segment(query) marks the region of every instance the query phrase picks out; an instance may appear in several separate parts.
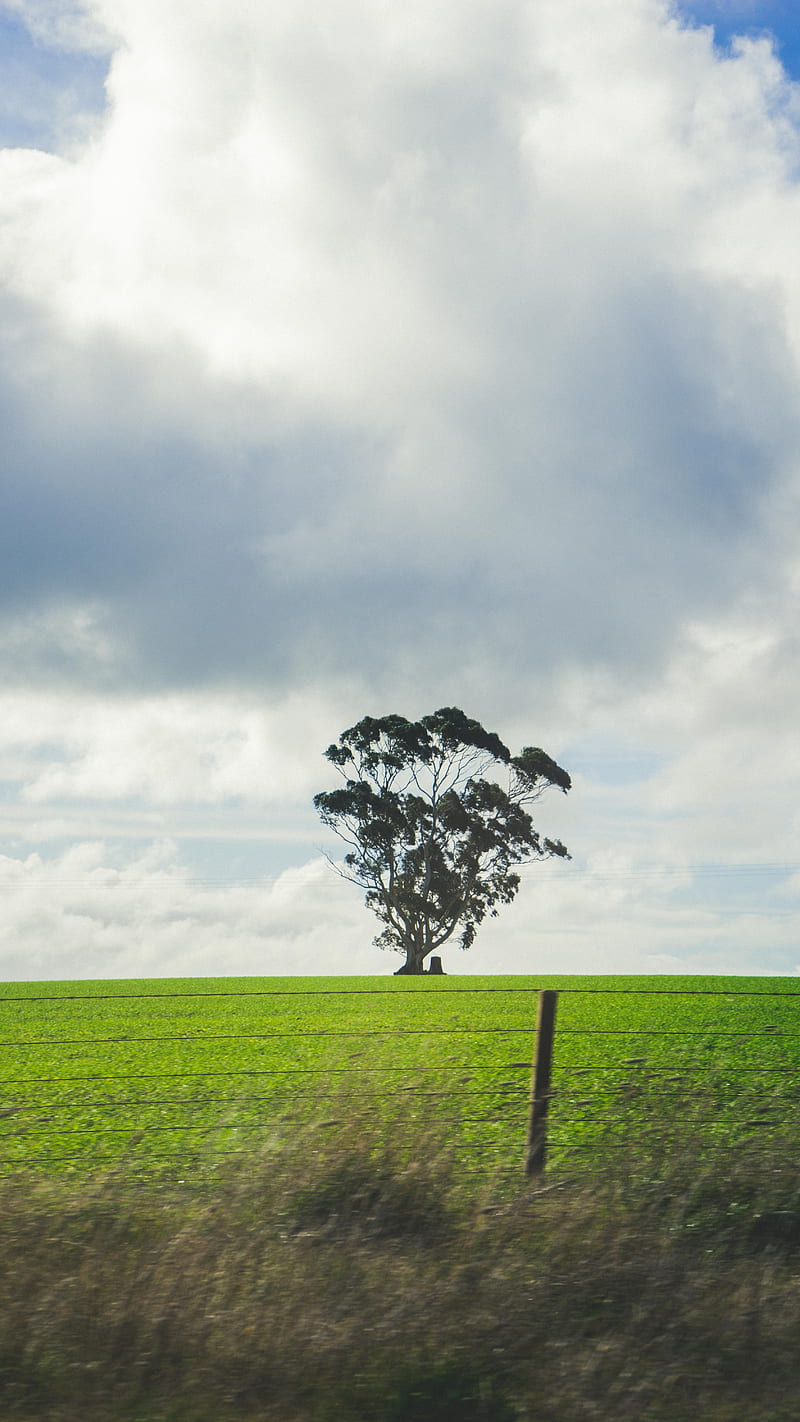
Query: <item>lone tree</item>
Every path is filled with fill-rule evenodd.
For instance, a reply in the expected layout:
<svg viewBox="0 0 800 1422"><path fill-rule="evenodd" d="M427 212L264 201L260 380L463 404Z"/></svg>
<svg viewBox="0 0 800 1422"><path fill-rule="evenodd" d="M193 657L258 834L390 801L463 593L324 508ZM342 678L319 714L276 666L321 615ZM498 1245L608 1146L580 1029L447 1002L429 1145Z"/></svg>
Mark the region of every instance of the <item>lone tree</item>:
<svg viewBox="0 0 800 1422"><path fill-rule="evenodd" d="M344 786L313 797L322 819L349 847L344 859L344 876L366 890L365 900L384 926L374 941L378 946L406 954L400 973L423 974L425 959L460 929L460 947L469 948L482 921L515 898L521 880L513 867L526 860L570 856L562 842L540 837L526 808L553 785L566 793L572 785L568 773L540 749L526 747L514 757L499 737L457 708L447 707L414 723L399 715L367 717L341 735L324 754L343 776Z"/></svg>

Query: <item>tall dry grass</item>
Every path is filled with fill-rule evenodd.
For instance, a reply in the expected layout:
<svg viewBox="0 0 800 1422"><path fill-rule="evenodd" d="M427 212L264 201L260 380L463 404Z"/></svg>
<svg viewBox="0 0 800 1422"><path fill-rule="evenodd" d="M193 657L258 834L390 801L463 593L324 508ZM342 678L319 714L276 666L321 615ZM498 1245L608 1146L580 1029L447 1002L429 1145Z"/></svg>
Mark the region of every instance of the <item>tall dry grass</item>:
<svg viewBox="0 0 800 1422"><path fill-rule="evenodd" d="M6 1422L233 1422L483 1422L608 1420L794 1422L800 1415L800 1180L792 1141L702 1158L691 1142L629 1161L617 1152L611 1165L573 1177L554 1174L533 1187L465 1176L435 1129L373 1128L366 1119L329 1133L311 1130L241 1158L205 1182L146 1184L123 1171L80 1183L11 1179L0 1188L0 1406Z"/></svg>

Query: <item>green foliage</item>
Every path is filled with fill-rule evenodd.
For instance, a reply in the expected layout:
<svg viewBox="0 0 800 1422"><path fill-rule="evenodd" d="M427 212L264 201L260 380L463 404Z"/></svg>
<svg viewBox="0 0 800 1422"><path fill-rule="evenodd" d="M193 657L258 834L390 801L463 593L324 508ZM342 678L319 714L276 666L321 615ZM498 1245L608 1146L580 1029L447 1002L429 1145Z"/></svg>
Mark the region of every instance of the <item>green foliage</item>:
<svg viewBox="0 0 800 1422"><path fill-rule="evenodd" d="M515 758L499 737L451 706L412 723L402 716L367 717L345 732L324 754L345 779L344 787L316 794L314 801L324 823L346 842L345 875L365 890L365 901L384 926L375 940L379 946L406 954L406 972L422 973L424 961L459 929L461 948L470 948L480 923L514 898L521 882L513 867L527 860L570 856L561 842L541 837L525 807L554 785L565 793L570 789L570 775L542 750L526 746ZM502 770L506 784L486 776Z"/></svg>

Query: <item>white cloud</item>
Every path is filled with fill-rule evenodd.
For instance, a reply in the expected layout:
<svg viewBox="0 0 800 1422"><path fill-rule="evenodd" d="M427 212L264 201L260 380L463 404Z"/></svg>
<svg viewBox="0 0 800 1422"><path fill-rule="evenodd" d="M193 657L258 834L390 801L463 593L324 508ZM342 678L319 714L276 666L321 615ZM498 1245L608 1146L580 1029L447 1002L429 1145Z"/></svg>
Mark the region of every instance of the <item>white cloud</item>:
<svg viewBox="0 0 800 1422"><path fill-rule="evenodd" d="M198 883L177 863L173 845L156 843L145 852L120 863L101 843L79 843L54 859L0 857L4 912L0 935L0 956L5 980L245 975L304 975L319 972L373 973L378 951L371 949L351 890L321 859L258 885Z"/></svg>
<svg viewBox="0 0 800 1422"><path fill-rule="evenodd" d="M584 878L548 881L495 926L468 961L523 961L541 904L556 958L676 964L762 942L747 910L734 932L717 899L698 904L689 865L713 860L792 863L797 855L793 548L800 461L797 396L800 335L798 98L767 41L745 41L721 58L708 30L684 28L658 0L525 0L272 5L96 0L88 4L15 6L43 42L113 48L106 114L85 145L64 158L25 149L0 152L0 273L6 317L0 352L6 510L0 528L0 642L7 676L0 704L0 764L11 789L0 822L13 847L36 838L279 837L305 846L324 745L364 713L396 709L412 716L455 701L512 739L575 754L576 793L541 818L575 848ZM76 948L75 918L117 965L116 930L94 929L97 907L69 918L64 962ZM159 962L185 962L183 931L158 923ZM252 943L233 890L215 920ZM308 899L307 944L324 944L326 907ZM765 898L765 952L783 955L787 943ZM629 865L606 892L598 851Z"/></svg>
<svg viewBox="0 0 800 1422"><path fill-rule="evenodd" d="M357 889L343 881L321 858L272 877L246 883L200 878L189 871L169 842L153 842L146 850L128 856L92 841L77 843L54 858L0 856L4 914L0 934L0 956L5 981L87 978L341 974L387 974L400 965L398 956L380 953L370 942L378 924L362 907ZM465 955L452 943L442 950L447 973L459 975L506 972L552 975L568 973L796 973L796 910L773 894L767 902L735 914L718 902L682 904L677 877L652 868L649 876L622 856L602 856L581 875L563 867L539 866L528 873L516 904L483 928L474 948Z"/></svg>
<svg viewBox="0 0 800 1422"><path fill-rule="evenodd" d="M28 690L0 693L0 771L7 782L16 781L21 808L78 804L148 806L157 811L235 803L240 809L289 813L299 802L309 802L326 769L321 755L333 737L331 701L317 702L305 692L276 703L244 694L171 695L114 699L61 692L57 699L46 693L35 696Z"/></svg>
<svg viewBox="0 0 800 1422"><path fill-rule="evenodd" d="M431 7L412 2L395 18L385 6L340 0L322 16L301 6L256 8L242 0L225 7L108 0L92 10L121 34L109 81L110 111L105 134L76 161L43 165L35 155L6 154L5 220L18 290L50 304L73 331L109 327L152 348L178 338L199 350L217 374L257 380L283 403L395 427L411 399L421 412L485 379L508 353L508 310L565 301L558 324L579 322L595 338L591 297L615 278L651 279L659 269L685 274L700 263L705 274L797 288L791 254L798 217L790 180L796 158L796 103L766 42L748 42L735 60L719 61L708 34L664 22L661 4L561 0L529 7L516 0ZM545 359L552 343L529 329L526 342Z"/></svg>

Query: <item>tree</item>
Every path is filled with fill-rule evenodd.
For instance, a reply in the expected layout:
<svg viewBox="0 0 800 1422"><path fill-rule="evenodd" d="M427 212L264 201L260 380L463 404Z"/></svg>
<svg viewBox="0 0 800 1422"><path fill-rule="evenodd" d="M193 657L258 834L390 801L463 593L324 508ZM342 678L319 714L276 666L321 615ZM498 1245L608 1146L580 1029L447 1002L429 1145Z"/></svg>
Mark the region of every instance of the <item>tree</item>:
<svg viewBox="0 0 800 1422"><path fill-rule="evenodd" d="M562 842L540 837L526 808L552 786L566 793L571 783L568 773L539 748L526 747L514 757L500 738L457 708L446 707L413 723L402 716L366 717L347 731L324 754L346 782L342 787L315 795L314 802L324 823L348 845L342 874L366 890L365 901L384 926L374 941L379 946L406 954L400 973L422 974L426 958L460 929L460 947L469 948L484 917L497 915L499 905L513 901L521 881L514 867L527 860L569 856ZM486 776L499 771L503 782Z"/></svg>

